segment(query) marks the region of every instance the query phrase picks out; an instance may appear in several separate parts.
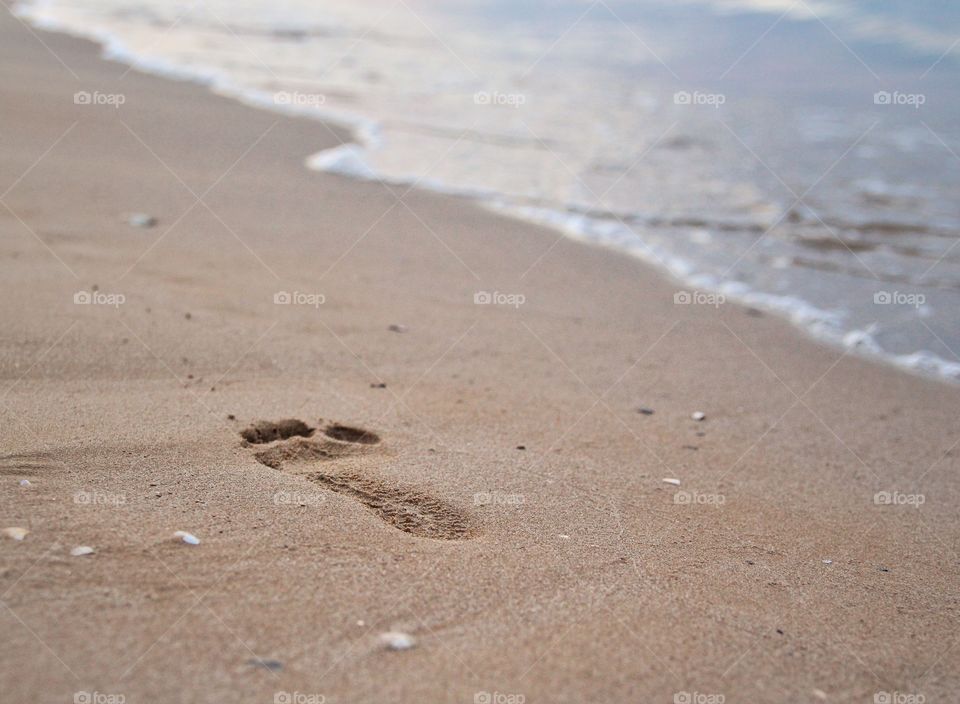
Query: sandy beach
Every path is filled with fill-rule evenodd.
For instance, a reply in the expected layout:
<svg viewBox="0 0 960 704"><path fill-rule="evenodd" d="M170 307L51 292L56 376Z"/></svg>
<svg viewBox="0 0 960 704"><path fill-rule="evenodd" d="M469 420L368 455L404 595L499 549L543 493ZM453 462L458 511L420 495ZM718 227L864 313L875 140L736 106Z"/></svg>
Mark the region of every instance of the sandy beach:
<svg viewBox="0 0 960 704"><path fill-rule="evenodd" d="M305 157L351 139L344 129L244 106L191 83L166 80L102 58L94 43L32 29L4 11L0 17L0 277L4 306L0 369L0 528L27 528L23 540L0 535L0 689L3 702L477 702L873 702L904 694L932 702L956 701L960 678L958 389L820 345L774 316L732 305L674 304L684 287L628 256L492 213L462 199L308 171ZM413 648L391 649L381 636L392 631L408 635ZM197 546L176 540L175 530L198 537Z"/></svg>

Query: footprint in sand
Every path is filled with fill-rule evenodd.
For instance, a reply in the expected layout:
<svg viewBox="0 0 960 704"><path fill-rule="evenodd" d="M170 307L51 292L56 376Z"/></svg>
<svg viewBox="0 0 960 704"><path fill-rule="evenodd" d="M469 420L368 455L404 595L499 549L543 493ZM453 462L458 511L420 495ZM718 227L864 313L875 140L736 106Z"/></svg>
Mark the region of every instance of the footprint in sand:
<svg viewBox="0 0 960 704"><path fill-rule="evenodd" d="M59 463L46 453L32 453L12 454L0 455L0 476L10 476L18 478L30 478L43 475L56 470Z"/></svg>
<svg viewBox="0 0 960 704"><path fill-rule="evenodd" d="M304 478L322 487L358 501L389 525L416 536L444 540L457 540L469 538L474 534L469 518L464 512L443 501L416 490L393 486L373 477L365 476L354 469L340 468L337 461L348 457L373 454L380 451L380 437L371 431L339 424L330 424L316 429L297 419L286 419L276 422L260 421L242 431L241 436L249 445L266 446L253 454L256 459L268 467Z"/></svg>

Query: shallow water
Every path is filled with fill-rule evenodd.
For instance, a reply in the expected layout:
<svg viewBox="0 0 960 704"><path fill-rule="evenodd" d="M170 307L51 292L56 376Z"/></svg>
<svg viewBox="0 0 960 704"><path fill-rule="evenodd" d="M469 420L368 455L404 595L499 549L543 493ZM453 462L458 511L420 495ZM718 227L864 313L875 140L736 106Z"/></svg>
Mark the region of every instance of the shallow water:
<svg viewBox="0 0 960 704"><path fill-rule="evenodd" d="M512 214L551 224L576 237L605 243L660 265L682 280L677 289L715 291L783 314L820 338L940 377L960 379L960 248L956 247L960 222L960 138L956 127L960 104L960 6L946 2L794 0L645 0L622 2L460 0L456 2L210 0L200 5L152 0L55 0L19 6L38 23L105 40L110 54L151 70L204 79L220 91L269 107L339 120L355 127L360 144L311 156L309 166L469 195Z"/></svg>

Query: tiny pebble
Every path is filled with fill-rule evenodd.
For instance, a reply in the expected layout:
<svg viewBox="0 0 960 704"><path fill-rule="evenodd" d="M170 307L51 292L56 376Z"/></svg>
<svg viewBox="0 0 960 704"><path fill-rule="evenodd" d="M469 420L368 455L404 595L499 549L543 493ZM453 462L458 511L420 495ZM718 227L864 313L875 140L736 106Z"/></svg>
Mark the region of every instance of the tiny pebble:
<svg viewBox="0 0 960 704"><path fill-rule="evenodd" d="M272 672L283 670L283 665L281 661L270 659L252 658L247 661L249 665L262 668Z"/></svg>
<svg viewBox="0 0 960 704"><path fill-rule="evenodd" d="M402 333L407 331L407 327L403 325L395 324L391 324L388 328L389 331L398 333Z"/></svg>
<svg viewBox="0 0 960 704"><path fill-rule="evenodd" d="M365 625L365 621L363 620L357 620L356 625L360 627L362 627Z"/></svg>
<svg viewBox="0 0 960 704"><path fill-rule="evenodd" d="M406 650L415 647L415 640L411 635L401 632L387 632L380 635L380 641L388 650Z"/></svg>
<svg viewBox="0 0 960 704"><path fill-rule="evenodd" d="M96 553L93 547L87 546L80 546L73 548L69 553L73 556L81 556L88 555Z"/></svg>
<svg viewBox="0 0 960 704"><path fill-rule="evenodd" d="M823 690L817 689L813 689L812 692L813 696L820 700L827 701L828 696Z"/></svg>
<svg viewBox="0 0 960 704"><path fill-rule="evenodd" d="M143 213L135 213L130 216L128 221L131 226L143 228L151 228L157 225L157 218Z"/></svg>
<svg viewBox="0 0 960 704"><path fill-rule="evenodd" d="M570 539L570 536L566 534L558 534L559 539L568 540Z"/></svg>
<svg viewBox="0 0 960 704"><path fill-rule="evenodd" d="M526 446L524 445L519 445L515 447L518 450L526 450Z"/></svg>
<svg viewBox="0 0 960 704"><path fill-rule="evenodd" d="M691 418L696 421L701 421L705 419L705 413L701 411L697 411L691 414Z"/></svg>
<svg viewBox="0 0 960 704"><path fill-rule="evenodd" d="M3 534L12 539L18 541L22 541L29 532L27 529L20 527L9 527L2 530Z"/></svg>
<svg viewBox="0 0 960 704"><path fill-rule="evenodd" d="M370 388L382 388L380 389L387 388L387 387L386 383L381 382L379 383L372 383L370 384Z"/></svg>
<svg viewBox="0 0 960 704"><path fill-rule="evenodd" d="M663 478L662 482L667 483L676 486L680 486L682 482L678 479L674 478Z"/></svg>
<svg viewBox="0 0 960 704"><path fill-rule="evenodd" d="M197 537L187 532L179 530L174 533L174 537L179 540L187 544L192 545L198 545L200 541Z"/></svg>
<svg viewBox="0 0 960 704"><path fill-rule="evenodd" d="M637 408L637 412L644 415L652 415L656 412L653 409L644 407L642 407L638 409Z"/></svg>
<svg viewBox="0 0 960 704"><path fill-rule="evenodd" d="M31 486L31 482L29 480L25 479L21 479L18 484L22 487L29 487Z"/></svg>

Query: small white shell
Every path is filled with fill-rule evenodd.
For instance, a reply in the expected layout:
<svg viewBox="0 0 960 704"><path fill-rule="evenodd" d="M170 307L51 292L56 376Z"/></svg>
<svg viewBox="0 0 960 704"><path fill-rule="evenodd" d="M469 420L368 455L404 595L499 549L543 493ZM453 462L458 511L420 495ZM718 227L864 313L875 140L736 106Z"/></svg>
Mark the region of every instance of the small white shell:
<svg viewBox="0 0 960 704"><path fill-rule="evenodd" d="M826 565L830 565L834 562L833 561L832 559L824 559L823 558L822 563Z"/></svg>
<svg viewBox="0 0 960 704"><path fill-rule="evenodd" d="M661 480L665 483L676 486L680 486L682 482L678 479L674 478L664 478Z"/></svg>
<svg viewBox="0 0 960 704"><path fill-rule="evenodd" d="M705 419L706 415L703 411L697 411L691 414L691 418L696 421L701 421Z"/></svg>
<svg viewBox="0 0 960 704"><path fill-rule="evenodd" d="M27 529L20 527L9 527L3 529L2 533L6 536L17 541L22 541L29 532Z"/></svg>
<svg viewBox="0 0 960 704"><path fill-rule="evenodd" d="M416 644L413 636L402 632L392 631L381 634L379 638L384 647L390 650L405 650L413 648Z"/></svg>
<svg viewBox="0 0 960 704"><path fill-rule="evenodd" d="M89 546L80 546L73 548L70 552L71 556L81 556L94 554L96 552L95 549Z"/></svg>
<svg viewBox="0 0 960 704"><path fill-rule="evenodd" d="M129 224L134 227L145 228L153 228L157 223L157 219L150 215L142 213L133 213L128 220Z"/></svg>
<svg viewBox="0 0 960 704"><path fill-rule="evenodd" d="M187 544L192 545L198 545L200 541L197 537L185 531L179 530L174 533L174 538L178 539Z"/></svg>
<svg viewBox="0 0 960 704"><path fill-rule="evenodd" d="M21 479L19 482L19 486L24 487L29 487L31 486L31 482L27 479Z"/></svg>

